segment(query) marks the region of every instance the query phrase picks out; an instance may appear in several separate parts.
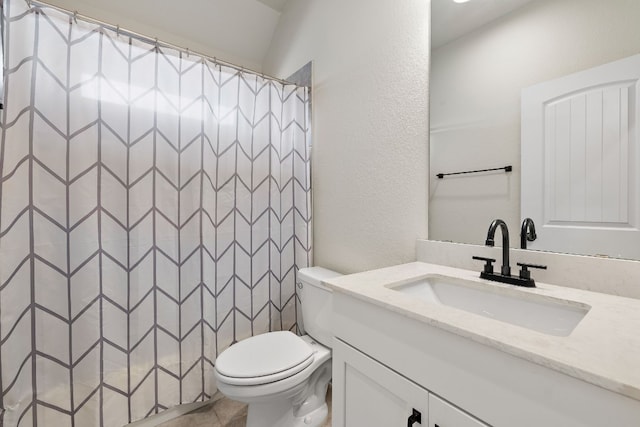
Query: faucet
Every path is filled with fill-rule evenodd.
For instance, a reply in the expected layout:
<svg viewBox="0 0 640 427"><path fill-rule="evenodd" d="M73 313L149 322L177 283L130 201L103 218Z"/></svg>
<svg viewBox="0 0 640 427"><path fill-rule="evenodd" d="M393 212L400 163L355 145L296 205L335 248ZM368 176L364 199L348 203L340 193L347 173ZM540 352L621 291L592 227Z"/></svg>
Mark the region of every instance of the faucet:
<svg viewBox="0 0 640 427"><path fill-rule="evenodd" d="M521 246L520 244L521 249L527 249L527 241L535 241L537 237L535 228L535 224L531 218L527 218L523 220L521 228L520 238L521 240Z"/></svg>
<svg viewBox="0 0 640 427"><path fill-rule="evenodd" d="M511 269L509 263L509 236L507 224L502 219L495 219L489 227L485 244L491 247L495 245L494 239L497 228L500 227L502 235L502 251L503 261L500 274L494 273L493 268L493 263L496 259L477 256L471 257L476 260L480 260L485 262L484 269L480 274L480 278L519 286L530 287L535 287L535 282L531 277L529 268L548 269L543 265L523 263L517 263L521 268L518 276L511 276ZM535 230L533 221L527 218L522 226L522 230L521 239L527 239L531 241L535 239Z"/></svg>
<svg viewBox="0 0 640 427"><path fill-rule="evenodd" d="M489 227L485 244L492 247L495 245L494 238L497 227L500 226L502 235L502 255L503 259L501 269L501 274L505 276L511 276L511 271L509 263L509 234L507 224L503 220L499 219L495 219L490 225Z"/></svg>

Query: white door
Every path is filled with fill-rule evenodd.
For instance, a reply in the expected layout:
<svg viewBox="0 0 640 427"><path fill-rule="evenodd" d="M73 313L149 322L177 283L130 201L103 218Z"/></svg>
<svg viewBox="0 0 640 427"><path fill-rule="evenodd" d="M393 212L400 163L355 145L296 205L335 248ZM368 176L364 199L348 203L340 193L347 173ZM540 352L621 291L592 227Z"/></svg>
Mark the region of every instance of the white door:
<svg viewBox="0 0 640 427"><path fill-rule="evenodd" d="M333 385L332 392L333 404L332 427L354 427L358 426L377 427L405 427L409 425L419 427L428 425L428 406L429 392L397 373L339 340L334 338L333 355ZM420 414L420 423L416 419L415 414Z"/></svg>
<svg viewBox="0 0 640 427"><path fill-rule="evenodd" d="M638 133L640 88L640 54L527 88L522 91L522 124L521 167L522 173L521 218L531 217L536 225L538 239L529 244L529 248L562 252L640 259L640 202Z"/></svg>

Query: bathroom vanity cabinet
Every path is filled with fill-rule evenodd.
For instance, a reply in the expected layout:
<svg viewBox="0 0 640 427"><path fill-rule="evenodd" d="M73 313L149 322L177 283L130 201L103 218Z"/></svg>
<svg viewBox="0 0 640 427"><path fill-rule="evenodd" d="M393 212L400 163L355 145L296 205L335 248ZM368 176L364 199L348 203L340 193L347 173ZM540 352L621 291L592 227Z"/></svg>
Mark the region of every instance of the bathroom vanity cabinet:
<svg viewBox="0 0 640 427"><path fill-rule="evenodd" d="M334 385L334 416L333 425L343 426L406 426L455 427L486 427L487 425L469 415L394 371L369 357L340 340L335 340L333 349L334 365L333 377ZM335 384L342 385L337 388Z"/></svg>
<svg viewBox="0 0 640 427"><path fill-rule="evenodd" d="M436 427L477 427L481 426L508 427L538 427L542 425L570 427L598 427L609 425L620 427L640 427L640 400L626 394L636 392L622 389L618 392L582 379L578 367L575 373L566 374L533 353L521 358L513 354L499 342L480 339L460 329L460 325L483 323L483 319L458 311L451 312L456 323L451 327L441 321L444 317L423 310L437 310L408 299L405 307L387 293L364 295L377 284L350 287L350 277L326 283L333 289L334 334L333 363L333 426L346 427L364 425L374 427L407 426L414 409L421 413L422 422L412 425ZM552 342L561 352L571 352L570 347L562 348L565 337L548 338L533 334L544 346ZM515 341L522 328L505 328L510 334L504 336ZM601 346L611 345L610 337L599 336ZM588 315L578 328L590 328ZM576 330L573 339L581 337L581 331ZM579 360L583 355L571 354Z"/></svg>

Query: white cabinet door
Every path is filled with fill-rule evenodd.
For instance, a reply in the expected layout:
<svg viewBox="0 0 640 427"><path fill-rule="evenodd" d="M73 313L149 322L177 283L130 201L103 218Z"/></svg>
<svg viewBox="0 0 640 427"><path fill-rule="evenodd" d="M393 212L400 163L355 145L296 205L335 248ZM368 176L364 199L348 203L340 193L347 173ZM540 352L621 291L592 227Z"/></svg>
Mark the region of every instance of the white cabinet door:
<svg viewBox="0 0 640 427"><path fill-rule="evenodd" d="M427 426L428 420L429 395L428 391L341 341L334 338L333 355L333 406L332 423L333 427L386 427ZM415 412L420 414L420 422L409 420Z"/></svg>
<svg viewBox="0 0 640 427"><path fill-rule="evenodd" d="M429 397L429 427L487 427L487 425L467 414L454 406L431 394Z"/></svg>

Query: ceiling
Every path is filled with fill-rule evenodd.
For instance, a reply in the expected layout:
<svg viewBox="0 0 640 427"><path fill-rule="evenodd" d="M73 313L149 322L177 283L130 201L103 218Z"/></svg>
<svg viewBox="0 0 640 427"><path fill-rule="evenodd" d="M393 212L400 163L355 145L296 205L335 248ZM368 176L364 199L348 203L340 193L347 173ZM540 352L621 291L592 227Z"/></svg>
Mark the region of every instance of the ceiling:
<svg viewBox="0 0 640 427"><path fill-rule="evenodd" d="M171 0L76 0L42 0L100 20L181 46L259 71L269 48L281 14L289 0L185 0L178 2ZM432 48L437 48L470 32L534 0L474 0L460 4L447 0L432 0Z"/></svg>
<svg viewBox="0 0 640 427"><path fill-rule="evenodd" d="M431 25L432 34L431 41L432 50L440 47L462 36L475 30L492 21L517 9L534 0L472 0L465 3L456 3L452 0L432 0Z"/></svg>
<svg viewBox="0 0 640 427"><path fill-rule="evenodd" d="M256 0L262 3L279 12L282 12L286 3L289 0Z"/></svg>
<svg viewBox="0 0 640 427"><path fill-rule="evenodd" d="M196 51L204 53L241 66L260 71L265 56L269 48L281 14L287 0L185 0L181 1L169 0L41 0L71 11L77 11L81 14L154 38Z"/></svg>

